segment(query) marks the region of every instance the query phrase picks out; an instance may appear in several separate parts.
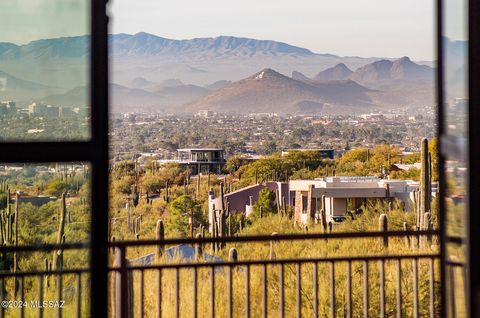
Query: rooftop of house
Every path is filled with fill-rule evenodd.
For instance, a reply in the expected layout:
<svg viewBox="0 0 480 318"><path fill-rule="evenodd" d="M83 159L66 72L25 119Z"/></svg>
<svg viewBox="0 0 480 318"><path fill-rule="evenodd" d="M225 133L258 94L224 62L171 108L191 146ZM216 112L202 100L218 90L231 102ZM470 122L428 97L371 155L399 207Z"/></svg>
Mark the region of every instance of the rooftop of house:
<svg viewBox="0 0 480 318"><path fill-rule="evenodd" d="M177 151L182 152L199 151L224 151L224 149L220 148L180 148L182 149L177 149Z"/></svg>
<svg viewBox="0 0 480 318"><path fill-rule="evenodd" d="M328 177L311 180L290 180L290 190L296 191L294 190L304 191L308 189L308 186L312 185L316 188L385 188L387 184L391 187L418 187L419 183L417 181L396 179L383 179L376 177L367 177L359 176L361 177L342 176Z"/></svg>

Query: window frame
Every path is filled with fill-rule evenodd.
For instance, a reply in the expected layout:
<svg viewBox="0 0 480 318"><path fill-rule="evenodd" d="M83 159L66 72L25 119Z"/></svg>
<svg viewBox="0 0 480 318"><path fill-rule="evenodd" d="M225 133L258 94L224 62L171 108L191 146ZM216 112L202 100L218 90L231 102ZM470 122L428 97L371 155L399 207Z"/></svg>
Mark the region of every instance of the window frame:
<svg viewBox="0 0 480 318"><path fill-rule="evenodd" d="M90 24L91 44L90 67L91 138L86 141L32 142L8 142L0 143L0 162L10 163L59 162L81 161L90 163L92 171L91 211L92 215L89 264L91 285L90 290L90 317L106 317L108 305L108 190L109 147L108 132L108 20L106 13L107 0L101 1L90 0ZM480 1L468 0L469 38L468 60L469 64L469 104L480 106ZM443 27L443 0L436 0L436 9L437 71L436 85L437 93L438 130L436 136L443 137L445 130L443 123L445 116L442 106L444 100L443 89L443 49L441 43ZM469 162L480 163L480 107L469 107ZM469 293L468 308L472 317L480 317L480 271L468 270ZM440 199L441 258L442 262L441 273L442 281L445 277L446 254L445 250L446 236L445 227L445 203ZM468 266L473 269L480 268L480 255L474 252L480 250L480 243L472 239L467 242ZM480 193L480 165L470 164L468 186L469 193ZM475 233L480 227L480 214L470 212L467 233L467 238L473 238ZM443 146L440 141L440 196L445 197L445 182ZM480 195L470 195L467 200L470 207L480 206ZM441 295L442 299L446 299L445 284L442 284ZM442 306L442 317L446 317L445 306Z"/></svg>
<svg viewBox="0 0 480 318"><path fill-rule="evenodd" d="M108 0L103 1L88 0L90 10L89 14L90 22L90 58L89 62L91 127L91 136L89 140L79 141L0 142L0 162L11 163L74 162L88 162L91 166L91 214L92 220L90 228L89 256L90 294L90 317L107 317L108 301L108 206L108 170L109 166L108 141L108 43L108 18L106 14L106 4Z"/></svg>

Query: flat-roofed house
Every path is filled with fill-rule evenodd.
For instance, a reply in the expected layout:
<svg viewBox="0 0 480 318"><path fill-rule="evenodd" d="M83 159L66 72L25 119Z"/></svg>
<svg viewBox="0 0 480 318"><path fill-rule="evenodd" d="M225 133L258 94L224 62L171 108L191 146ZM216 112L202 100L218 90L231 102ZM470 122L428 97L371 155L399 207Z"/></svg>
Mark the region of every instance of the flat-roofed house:
<svg viewBox="0 0 480 318"><path fill-rule="evenodd" d="M320 216L320 211L324 205L327 223L329 222L334 223L343 221L347 215L348 200L352 200L354 209L358 209L365 199L398 199L402 201L406 211L411 210L416 199L419 183L411 180L383 179L372 177L329 177L325 178L312 180L290 180L289 187L290 192L294 192L295 202L295 220L300 223L307 224L313 221ZM432 184L432 195L436 195L437 189L436 184Z"/></svg>
<svg viewBox="0 0 480 318"><path fill-rule="evenodd" d="M199 173L215 173L219 174L222 170L224 165L225 165L224 150L220 148L185 148L183 149L177 149L177 155L178 163L191 169L191 173L194 175Z"/></svg>
<svg viewBox="0 0 480 318"><path fill-rule="evenodd" d="M224 201L228 202L231 213L245 213L247 218L253 210L253 205L258 201L259 193L262 189L267 188L278 196L275 203L283 207L285 203L288 207L294 207L294 217L297 224L307 225L312 222L318 222L320 219L322 206L325 211L326 222L334 224L341 222L347 217L349 208L354 211L358 211L366 199L399 200L403 203L406 212L413 210L418 198L419 182L410 180L390 179L383 179L375 177L327 177L310 180L292 180L288 182L268 182L245 187L224 195ZM211 223L213 219L213 205L217 211L221 208L221 200L211 190L209 197L209 218ZM432 196L435 196L438 191L437 183L432 183Z"/></svg>

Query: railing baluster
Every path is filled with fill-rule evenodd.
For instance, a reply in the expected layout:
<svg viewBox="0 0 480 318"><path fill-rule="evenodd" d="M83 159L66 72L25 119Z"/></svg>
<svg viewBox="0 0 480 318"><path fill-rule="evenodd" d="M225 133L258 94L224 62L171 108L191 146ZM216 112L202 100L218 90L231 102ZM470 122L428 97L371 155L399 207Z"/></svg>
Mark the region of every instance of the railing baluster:
<svg viewBox="0 0 480 318"><path fill-rule="evenodd" d="M301 313L301 308L302 304L301 297L301 268L300 263L296 263L296 309L297 318L301 318L302 314Z"/></svg>
<svg viewBox="0 0 480 318"><path fill-rule="evenodd" d="M127 318L131 312L131 308L129 308L129 297L132 295L127 295L130 289L128 285L129 280L126 256L126 250L125 246L120 246L120 251L116 251L120 254L120 274L119 278L120 282L120 294L121 294L120 298L121 318Z"/></svg>
<svg viewBox="0 0 480 318"><path fill-rule="evenodd" d="M211 300L211 317L214 318L215 316L215 269L213 265L211 266L210 267L210 278L211 296L210 294Z"/></svg>
<svg viewBox="0 0 480 318"><path fill-rule="evenodd" d="M318 264L315 262L313 265L313 303L314 317L316 318L319 316L318 309Z"/></svg>
<svg viewBox="0 0 480 318"><path fill-rule="evenodd" d="M5 299L4 290L3 285L4 287L4 278L2 277L0 277L0 300L4 300ZM3 318L5 314L5 308L2 306L0 306L0 318Z"/></svg>
<svg viewBox="0 0 480 318"><path fill-rule="evenodd" d="M347 271L346 275L347 285L347 311L346 316L347 318L351 318L352 316L352 298L351 279L351 261L348 261L347 264Z"/></svg>
<svg viewBox="0 0 480 318"><path fill-rule="evenodd" d="M144 270L141 270L140 273L140 288L139 292L140 302L140 317L143 318L144 316Z"/></svg>
<svg viewBox="0 0 480 318"><path fill-rule="evenodd" d="M193 318L196 318L197 316L197 305L198 307L197 300L197 283L198 285L197 278L197 267L194 267L193 270L193 279L192 277L193 283Z"/></svg>
<svg viewBox="0 0 480 318"><path fill-rule="evenodd" d="M402 318L402 281L401 283L402 277L401 261L399 257L399 259L397 259L397 296L396 317L398 318Z"/></svg>
<svg viewBox="0 0 480 318"><path fill-rule="evenodd" d="M430 270L429 272L430 276L429 283L429 296L430 305L429 309L430 313L430 318L434 318L435 317L434 308L434 303L435 299L434 292L434 259L432 258L430 258L429 263Z"/></svg>
<svg viewBox="0 0 480 318"><path fill-rule="evenodd" d="M456 296L455 289L456 285L455 274L455 270L453 265L448 265L448 271L450 278L450 286L449 290L450 290L449 296L451 304L450 309L451 314L450 317L455 317L457 316L456 303Z"/></svg>
<svg viewBox="0 0 480 318"><path fill-rule="evenodd" d="M161 318L162 316L162 270L160 269L158 269L157 276L157 318Z"/></svg>
<svg viewBox="0 0 480 318"><path fill-rule="evenodd" d="M22 302L25 302L25 293L24 286L25 280L24 276L21 276L20 281L20 298ZM20 311L20 318L24 318L25 316L25 311L24 306L21 306Z"/></svg>
<svg viewBox="0 0 480 318"><path fill-rule="evenodd" d="M233 318L233 297L232 292L233 294L232 279L232 267L230 264L227 269L228 270L227 274L227 278L228 298L228 316L229 318Z"/></svg>
<svg viewBox="0 0 480 318"><path fill-rule="evenodd" d="M245 317L248 318L250 317L250 265L247 265L245 269Z"/></svg>
<svg viewBox="0 0 480 318"><path fill-rule="evenodd" d="M419 316L418 305L418 270L417 259L413 258L412 262L412 266L413 292L413 316L416 318L420 317Z"/></svg>
<svg viewBox="0 0 480 318"><path fill-rule="evenodd" d="M57 276L57 300L60 301L62 300L62 288L63 290L62 282L63 284L62 278L62 274L59 273ZM57 309L57 316L58 318L62 318L62 309L60 305Z"/></svg>
<svg viewBox="0 0 480 318"><path fill-rule="evenodd" d="M331 310L330 315L333 318L335 318L335 275L334 262L330 262L330 312Z"/></svg>
<svg viewBox="0 0 480 318"><path fill-rule="evenodd" d="M179 268L175 268L175 287L174 285L175 293L175 317L178 318L179 318L180 314L180 300L179 281Z"/></svg>
<svg viewBox="0 0 480 318"><path fill-rule="evenodd" d="M380 277L380 317L385 317L385 284L384 265L384 260L381 260L380 263L380 269L379 273Z"/></svg>
<svg viewBox="0 0 480 318"><path fill-rule="evenodd" d="M39 293L38 300L40 304L43 302L43 285L44 275L39 275ZM43 308L42 306L38 306L38 317L41 318L43 317Z"/></svg>
<svg viewBox="0 0 480 318"><path fill-rule="evenodd" d="M77 296L76 307L76 312L77 318L81 317L81 277L81 273L77 273L76 280L77 291L76 289Z"/></svg>
<svg viewBox="0 0 480 318"><path fill-rule="evenodd" d="M363 265L363 287L364 291L363 296L363 314L364 318L368 318L369 303L369 299L368 280L368 262L364 260Z"/></svg>
<svg viewBox="0 0 480 318"><path fill-rule="evenodd" d="M266 298L268 297L267 290L267 269L265 264L263 264L262 267L262 274L263 280L262 278L263 298L263 317L266 318L268 313L267 306L268 299Z"/></svg>
<svg viewBox="0 0 480 318"><path fill-rule="evenodd" d="M279 309L280 313L279 314L280 318L283 318L284 316L285 311L284 304L284 264L280 264L279 271Z"/></svg>

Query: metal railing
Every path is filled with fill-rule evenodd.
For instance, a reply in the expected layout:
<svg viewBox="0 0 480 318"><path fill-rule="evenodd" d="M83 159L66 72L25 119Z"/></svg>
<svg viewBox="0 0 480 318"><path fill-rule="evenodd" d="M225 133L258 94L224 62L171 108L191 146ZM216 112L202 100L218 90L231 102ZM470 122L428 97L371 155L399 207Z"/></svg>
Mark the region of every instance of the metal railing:
<svg viewBox="0 0 480 318"><path fill-rule="evenodd" d="M409 237L414 245L428 236L438 239L439 231L408 231L376 232L294 234L269 236L265 235L211 238L124 241L110 242L109 291L109 316L117 318L132 317L358 317L438 317L441 311L440 288L440 255L437 251L412 249L407 253L386 250L371 256L367 251L358 255L324 256L284 258L271 255L255 259L246 254L239 258L224 251L224 259L206 259L201 252L188 259L155 255L154 260L147 264L136 263L126 257L132 249L161 249L166 252L168 246L183 245L204 251L208 244L222 244L232 246L262 244L274 242L294 243L301 241L311 243L324 242L328 245L336 241L365 239L380 243L386 238L392 240L403 240ZM17 272L0 272L0 298L8 303L2 303L0 317L83 317L89 315L89 300L87 291L91 284L88 268L68 268L60 271L48 270ZM0 247L0 254L55 251L60 248L67 250L79 250L89 248L89 243L58 244L11 247ZM64 306L42 305L44 301L65 301ZM451 268L463 268L462 262L450 262ZM463 240L459 238L453 241L459 243ZM452 300L459 299L453 294Z"/></svg>
<svg viewBox="0 0 480 318"><path fill-rule="evenodd" d="M419 316L437 317L440 311L440 256L437 252L426 253L390 254L386 251L380 255L353 255L326 257L264 258L239 260L235 258L220 261L205 261L199 254L187 261L157 258L152 264L131 265L126 256L129 249L161 244L162 248L177 244L192 244L196 250L199 246L213 243L254 244L284 241L288 242L303 241L358 239L374 239L416 237L419 243L423 235L438 236L438 231L385 232L277 235L273 236L242 236L238 237L128 241L111 242L110 247L115 250L114 255L115 261L110 268L110 311L111 317L277 317L368 317L372 316L389 317Z"/></svg>

